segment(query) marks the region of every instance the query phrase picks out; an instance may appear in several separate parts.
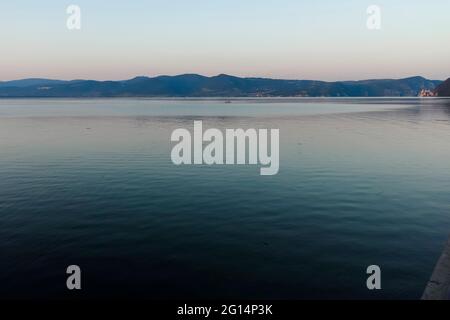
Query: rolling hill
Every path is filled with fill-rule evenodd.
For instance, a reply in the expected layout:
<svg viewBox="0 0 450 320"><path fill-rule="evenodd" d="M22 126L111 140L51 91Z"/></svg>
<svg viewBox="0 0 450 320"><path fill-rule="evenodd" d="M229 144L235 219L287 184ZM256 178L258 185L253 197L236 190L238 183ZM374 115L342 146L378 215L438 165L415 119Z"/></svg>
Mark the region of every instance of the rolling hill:
<svg viewBox="0 0 450 320"><path fill-rule="evenodd" d="M438 96L449 97L450 97L450 78L444 82L439 85L436 89L436 91L435 91Z"/></svg>
<svg viewBox="0 0 450 320"><path fill-rule="evenodd" d="M209 77L193 74L184 74L175 76L139 77L123 81L110 81L76 80L68 81L41 79L30 79L0 82L0 97L154 97L296 97L300 96L319 97L351 97L416 96L421 89L434 90L443 81L435 80L429 80L419 76L402 79L379 79L356 81L346 81L330 82L310 80L288 80L261 78L243 78L222 74L217 76Z"/></svg>

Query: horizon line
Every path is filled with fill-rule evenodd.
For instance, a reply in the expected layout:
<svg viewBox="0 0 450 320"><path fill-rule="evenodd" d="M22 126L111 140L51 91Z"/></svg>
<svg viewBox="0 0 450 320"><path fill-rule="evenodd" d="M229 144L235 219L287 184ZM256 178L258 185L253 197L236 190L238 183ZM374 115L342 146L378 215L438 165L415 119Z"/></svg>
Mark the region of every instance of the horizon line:
<svg viewBox="0 0 450 320"><path fill-rule="evenodd" d="M419 75L414 75L395 78L372 78L345 80L322 80L318 79L296 78L298 79L290 78L281 78L258 76L237 76L229 74L223 73L218 74L210 76L198 73L182 73L178 74L171 75L167 74L161 74L152 76L150 75L138 75L130 78L124 79L112 80L108 79L104 80L84 78L61 79L50 77L28 77L16 79L8 80L0 80L0 83L19 81L30 80L39 80L62 81L68 82L75 81L85 81L108 82L114 82L127 81L132 80L138 78L147 78L149 79L161 77L169 77L186 76L190 75L199 76L207 78L213 78L221 76L226 76L244 79L264 79L273 80L296 81L316 81L332 83L333 82L356 82L360 81L383 80L401 80L413 78L421 78L432 81L444 81L450 78L445 79L433 79L429 78Z"/></svg>

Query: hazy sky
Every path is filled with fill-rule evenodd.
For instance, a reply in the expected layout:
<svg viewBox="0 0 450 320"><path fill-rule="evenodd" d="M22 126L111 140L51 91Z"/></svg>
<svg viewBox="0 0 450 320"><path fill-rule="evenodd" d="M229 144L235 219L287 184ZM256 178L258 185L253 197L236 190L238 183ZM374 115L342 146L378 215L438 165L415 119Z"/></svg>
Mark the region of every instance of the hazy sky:
<svg viewBox="0 0 450 320"><path fill-rule="evenodd" d="M94 79L125 79L140 75L153 76L163 74L198 73L208 75L224 73L242 76L258 76L280 78L338 80L376 78L396 78L417 75L435 79L450 78L450 0L307 0L108 0L39 0L1 0L0 5L0 80L36 77L67 79L87 78ZM71 3L81 7L81 31L69 31L66 26L67 16L66 9ZM367 30L367 7L373 4L381 6L381 30Z"/></svg>

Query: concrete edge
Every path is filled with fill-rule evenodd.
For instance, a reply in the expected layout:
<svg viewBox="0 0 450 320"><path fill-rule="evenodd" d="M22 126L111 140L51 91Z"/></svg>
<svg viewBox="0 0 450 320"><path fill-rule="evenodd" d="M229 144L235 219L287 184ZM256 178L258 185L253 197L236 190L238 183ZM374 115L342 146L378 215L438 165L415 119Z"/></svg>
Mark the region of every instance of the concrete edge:
<svg viewBox="0 0 450 320"><path fill-rule="evenodd" d="M450 300L450 236L443 251L443 252L438 261L437 264L421 298L423 300Z"/></svg>

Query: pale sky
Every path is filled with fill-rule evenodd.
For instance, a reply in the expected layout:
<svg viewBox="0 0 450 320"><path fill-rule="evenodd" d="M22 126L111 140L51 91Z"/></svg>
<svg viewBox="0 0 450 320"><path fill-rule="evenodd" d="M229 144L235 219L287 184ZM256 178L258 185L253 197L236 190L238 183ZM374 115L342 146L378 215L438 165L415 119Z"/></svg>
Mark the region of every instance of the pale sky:
<svg viewBox="0 0 450 320"><path fill-rule="evenodd" d="M295 79L352 80L372 78L397 78L420 75L433 79L445 79L450 77L450 0L314 0L129 0L125 1L113 0L15 0L0 2L0 81L34 77L65 79L127 79L138 75L153 76L164 74L198 73L205 75L230 74L240 76L252 76ZM71 31L66 28L66 9L71 3L81 7L81 30ZM373 4L381 7L381 30L367 30L367 7Z"/></svg>

